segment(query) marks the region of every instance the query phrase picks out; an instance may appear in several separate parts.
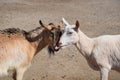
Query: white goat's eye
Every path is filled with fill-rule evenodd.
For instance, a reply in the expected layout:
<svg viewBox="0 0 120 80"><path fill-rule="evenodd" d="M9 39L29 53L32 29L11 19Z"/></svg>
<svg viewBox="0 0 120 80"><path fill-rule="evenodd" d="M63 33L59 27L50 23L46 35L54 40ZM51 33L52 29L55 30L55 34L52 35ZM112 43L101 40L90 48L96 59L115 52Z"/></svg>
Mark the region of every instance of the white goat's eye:
<svg viewBox="0 0 120 80"><path fill-rule="evenodd" d="M73 33L71 32L67 32L68 35L69 33L69 35Z"/></svg>

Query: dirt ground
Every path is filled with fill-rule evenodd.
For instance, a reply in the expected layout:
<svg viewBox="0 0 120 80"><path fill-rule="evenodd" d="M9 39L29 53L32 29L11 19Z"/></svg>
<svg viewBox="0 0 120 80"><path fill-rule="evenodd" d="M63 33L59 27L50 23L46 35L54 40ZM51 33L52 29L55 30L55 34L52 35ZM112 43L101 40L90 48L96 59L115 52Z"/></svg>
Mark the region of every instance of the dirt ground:
<svg viewBox="0 0 120 80"><path fill-rule="evenodd" d="M38 20L39 22L40 18L44 23L54 22L56 26L63 16L65 18L72 24L74 24L76 20L80 20L79 21L81 25L80 28L84 33L90 37L96 37L100 35L111 34L120 34L120 0L0 0L0 29L4 29L6 28L13 27L20 28L26 30L30 30L34 28L39 26ZM23 80L99 80L99 72L92 70L88 65L85 59L77 50L74 46L72 46L57 52L55 56L49 57L47 50L47 48L44 48L39 54L35 56L31 64L31 67L25 72ZM109 76L109 80L120 80L120 76L119 72L111 71ZM10 74L9 76L5 77L1 77L0 80L12 80L12 78Z"/></svg>

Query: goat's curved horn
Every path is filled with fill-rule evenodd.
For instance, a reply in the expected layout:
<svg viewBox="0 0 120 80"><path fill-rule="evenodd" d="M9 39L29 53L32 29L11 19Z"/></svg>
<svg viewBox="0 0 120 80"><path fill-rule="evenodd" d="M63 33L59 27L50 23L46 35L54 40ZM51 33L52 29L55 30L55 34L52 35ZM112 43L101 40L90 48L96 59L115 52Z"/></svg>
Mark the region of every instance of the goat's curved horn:
<svg viewBox="0 0 120 80"><path fill-rule="evenodd" d="M62 18L62 20L65 25L69 25L69 23L64 19L66 18Z"/></svg>
<svg viewBox="0 0 120 80"><path fill-rule="evenodd" d="M52 28L52 25L43 24L41 20L39 20L40 25L45 28L49 30L53 29Z"/></svg>
<svg viewBox="0 0 120 80"><path fill-rule="evenodd" d="M60 21L58 27L60 30L62 29L63 25L63 21Z"/></svg>

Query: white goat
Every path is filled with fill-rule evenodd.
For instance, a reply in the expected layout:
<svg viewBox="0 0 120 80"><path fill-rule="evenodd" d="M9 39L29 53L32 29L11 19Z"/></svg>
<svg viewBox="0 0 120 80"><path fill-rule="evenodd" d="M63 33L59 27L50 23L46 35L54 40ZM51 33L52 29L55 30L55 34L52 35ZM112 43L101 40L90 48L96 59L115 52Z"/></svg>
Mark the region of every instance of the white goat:
<svg viewBox="0 0 120 80"><path fill-rule="evenodd" d="M56 50L60 50L58 49L63 48L70 45L74 44L78 49L81 53L86 59L90 67L94 69L95 70L100 70L101 80L108 80L108 74L111 69L118 71L120 71L120 35L106 35L95 38L90 38L85 35L79 28L79 23L77 20L75 25L70 25L63 17L63 20L62 20L65 25L65 26L63 30L62 36L61 36L59 41L55 48Z"/></svg>
<svg viewBox="0 0 120 80"><path fill-rule="evenodd" d="M17 80L22 80L24 72L26 71L30 64L32 59L33 59L34 55L36 54L47 45L52 45L53 39L51 36L51 30L53 26L52 24L47 25L43 25L41 21L40 22L41 26L45 27L46 28L39 27L29 32L27 32L23 30L12 28L7 29L3 30L0 31L0 74L1 76L6 75L8 74L8 70L13 70L13 69L15 70L14 79ZM18 75L15 75L16 74Z"/></svg>

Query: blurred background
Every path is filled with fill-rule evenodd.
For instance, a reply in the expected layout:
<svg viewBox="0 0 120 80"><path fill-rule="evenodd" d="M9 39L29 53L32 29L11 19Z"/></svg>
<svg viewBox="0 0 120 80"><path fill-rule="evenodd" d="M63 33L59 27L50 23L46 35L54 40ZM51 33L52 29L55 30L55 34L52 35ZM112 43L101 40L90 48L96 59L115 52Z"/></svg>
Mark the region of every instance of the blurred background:
<svg viewBox="0 0 120 80"><path fill-rule="evenodd" d="M57 26L62 17L66 18L66 19L70 24L74 24L77 19L80 23L80 28L84 33L90 37L96 37L101 35L112 34L120 34L120 0L0 0L0 28L1 30L7 28L19 28L28 31L35 28L40 26L39 24L39 20L41 20L45 23L49 23L52 22ZM99 80L100 76L99 77L99 72L97 71L92 70L88 65L85 59L78 51L75 47L76 46L70 46L69 48L63 49L58 52L57 51L55 56L53 56L49 57L47 50L47 47L42 50L39 54L35 56L33 60L32 59L31 67L25 72L23 80ZM120 80L120 76L119 72L111 71L109 75L109 80ZM12 78L10 74L9 76L5 77L1 77L0 80L12 80Z"/></svg>

